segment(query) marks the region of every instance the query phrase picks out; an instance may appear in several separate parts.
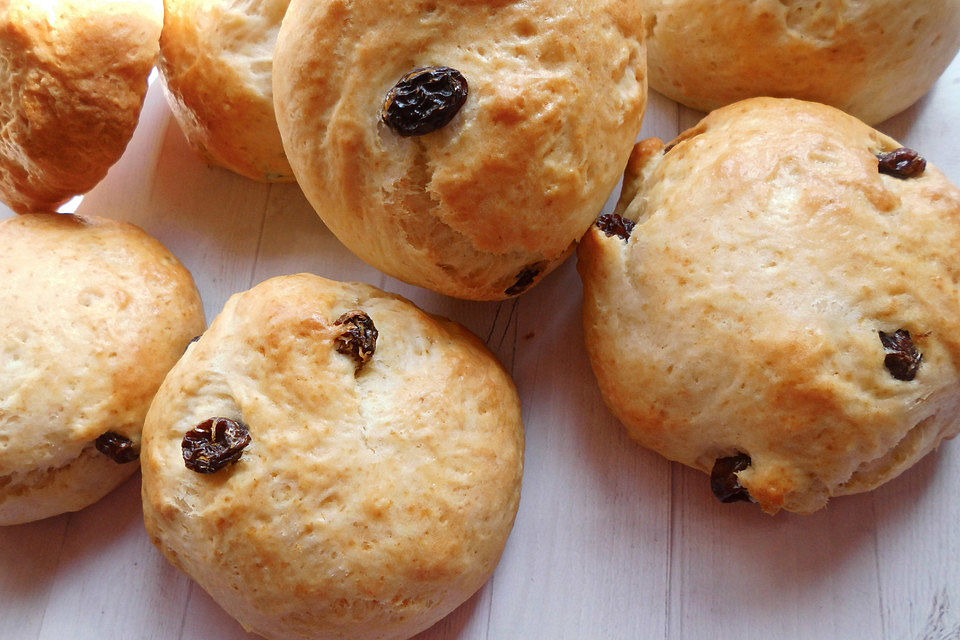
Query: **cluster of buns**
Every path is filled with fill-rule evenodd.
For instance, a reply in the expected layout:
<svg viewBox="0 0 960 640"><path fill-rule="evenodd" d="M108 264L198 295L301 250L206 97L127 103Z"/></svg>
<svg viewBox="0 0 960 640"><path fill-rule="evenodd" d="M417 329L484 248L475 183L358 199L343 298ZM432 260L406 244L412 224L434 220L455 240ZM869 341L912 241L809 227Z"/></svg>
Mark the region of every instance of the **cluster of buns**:
<svg viewBox="0 0 960 640"><path fill-rule="evenodd" d="M0 222L0 304L3 308L0 333L0 525L18 524L80 509L101 498L137 470L143 421L159 385L192 338L203 331L205 319L199 293L188 270L159 242L133 225L91 216L58 215L54 210L65 201L92 188L121 156L135 129L157 55L163 10L159 0L11 0L0 2L0 70L5 89L0 93L0 198L21 216Z"/></svg>
<svg viewBox="0 0 960 640"><path fill-rule="evenodd" d="M359 257L400 279L463 299L492 300L523 294L579 247L586 342L604 398L636 440L670 458L707 472L721 501L751 500L767 511L813 512L833 496L870 489L892 478L960 429L960 192L931 163L866 125L899 112L924 94L960 47L960 15L955 2L701 1L536 0L516 1L164 0L162 30L158 0L0 0L0 69L8 86L0 98L0 198L24 216L0 223L0 355L0 525L29 521L90 505L143 464L144 517L153 542L249 630L279 639L409 638L446 615L488 580L503 550L519 505L524 446L520 407L513 381L476 336L389 293L303 274L272 279L231 298L206 333L202 305L190 274L161 244L130 224L50 213L65 200L91 188L121 154L136 124L150 70L157 59L170 105L188 140L206 160L261 182L297 180L324 223ZM696 109L719 109L667 146L657 139L635 144L646 106L648 45L652 87ZM626 169L617 212L596 218Z"/></svg>

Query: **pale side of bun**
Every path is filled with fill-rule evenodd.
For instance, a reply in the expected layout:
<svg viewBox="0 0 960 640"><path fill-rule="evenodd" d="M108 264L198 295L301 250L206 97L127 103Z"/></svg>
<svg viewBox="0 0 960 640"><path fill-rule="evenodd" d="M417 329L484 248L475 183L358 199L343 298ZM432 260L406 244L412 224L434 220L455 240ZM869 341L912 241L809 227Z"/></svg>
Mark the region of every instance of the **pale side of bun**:
<svg viewBox="0 0 960 640"><path fill-rule="evenodd" d="M871 489L893 478L960 429L960 196L960 191L929 161L921 176L903 179L879 173L876 154L897 149L900 144L834 108L807 102L760 97L716 110L665 150L658 139L639 143L631 159L618 212L637 223L627 242L592 227L581 244L579 267L584 283L584 322L590 359L607 403L637 441L671 459L710 473L715 460L746 453L753 463L738 474L739 482L765 511L809 512L823 507L829 497ZM922 357L915 379L897 378L886 364L887 353L879 336L906 329Z"/></svg>
<svg viewBox="0 0 960 640"><path fill-rule="evenodd" d="M519 400L511 378L483 344L460 325L422 312L407 300L366 285L341 283L303 274L273 278L231 298L200 340L191 347L164 382L147 416L142 452L144 515L150 537L173 563L187 573L247 629L274 640L380 640L409 638L439 620L480 588L496 567L517 511L523 463L523 435ZM246 423L251 439L237 462L207 475L185 467L182 444L185 433L214 416ZM359 370L356 359L338 351L338 337L348 328L336 320L356 309L367 314L379 333L373 353Z"/></svg>
<svg viewBox="0 0 960 640"><path fill-rule="evenodd" d="M289 0L265 0L254 2L235 0L165 0L164 24L160 42L160 67L169 103L177 120L191 145L210 163L224 167L246 177L263 182L284 182L293 180L293 175L285 155L274 115L272 88L273 51L278 31Z"/></svg>
<svg viewBox="0 0 960 640"><path fill-rule="evenodd" d="M293 0L283 23L277 46L274 85L278 121L289 158L305 194L332 232L363 260L399 279L457 297L482 300L507 298L533 285L567 256L615 187L641 125L646 99L645 55L640 14L635 2L551 0L443 3L402 0L390 3L390 12L378 0L330 1ZM381 108L388 93L405 74L420 67L456 68L470 85L466 102L447 125L426 135L403 137L381 121Z"/></svg>
<svg viewBox="0 0 960 640"><path fill-rule="evenodd" d="M960 49L960 0L928 0L908 2L901 0L728 0L642 0L648 33L650 86L665 96L705 112L745 98L760 96L792 97L831 104L873 125L908 108L929 90Z"/></svg>
<svg viewBox="0 0 960 640"><path fill-rule="evenodd" d="M154 394L190 339L204 330L204 317L200 298L189 272L159 242L132 225L97 218L52 214L27 214L0 222L0 364L0 525L21 523L80 509L96 501L138 469L135 462L119 464L94 448L95 439L109 431L124 437L139 447L141 426Z"/></svg>
<svg viewBox="0 0 960 640"><path fill-rule="evenodd" d="M160 0L105 0L97 2L78 0L13 0L0 8L0 75L3 85L0 101L0 198L16 212L51 211L73 196L87 192L103 178L109 168L120 158L137 124L151 72L157 56L161 19Z"/></svg>

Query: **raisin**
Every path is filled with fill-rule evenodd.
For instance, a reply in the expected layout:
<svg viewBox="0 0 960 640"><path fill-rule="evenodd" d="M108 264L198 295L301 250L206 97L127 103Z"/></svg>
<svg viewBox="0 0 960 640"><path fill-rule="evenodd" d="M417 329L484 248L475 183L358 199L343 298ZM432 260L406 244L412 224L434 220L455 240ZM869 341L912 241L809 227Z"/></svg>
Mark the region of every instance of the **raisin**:
<svg viewBox="0 0 960 640"><path fill-rule="evenodd" d="M922 355L912 341L909 331L898 329L892 335L879 330L880 340L886 353L884 360L884 365L895 379L909 381L915 378L922 360Z"/></svg>
<svg viewBox="0 0 960 640"><path fill-rule="evenodd" d="M596 226L609 237L615 235L626 241L630 236L635 225L635 222L631 220L614 213L600 215L596 222Z"/></svg>
<svg viewBox="0 0 960 640"><path fill-rule="evenodd" d="M107 431L99 436L94 443L97 450L104 455L110 458L115 462L119 464L124 464L132 462L139 458L139 450L129 438L111 431Z"/></svg>
<svg viewBox="0 0 960 640"><path fill-rule="evenodd" d="M340 353L351 357L356 361L355 372L359 372L375 353L377 340L379 333L369 315L361 310L352 310L343 314L335 321L335 325L347 325L347 329L336 338L336 350Z"/></svg>
<svg viewBox="0 0 960 640"><path fill-rule="evenodd" d="M913 149L902 147L890 152L877 154L879 172L884 174L903 179L918 177L925 171L926 161Z"/></svg>
<svg viewBox="0 0 960 640"><path fill-rule="evenodd" d="M190 340L184 348L184 352L185 354L190 345L195 343L199 341L201 337L201 335L197 335Z"/></svg>
<svg viewBox="0 0 960 640"><path fill-rule="evenodd" d="M716 460L712 470L710 479L712 491L721 502L728 503L739 501L752 501L749 493L740 483L736 473L747 469L751 464L751 459L747 454L739 453L735 456L720 458Z"/></svg>
<svg viewBox="0 0 960 640"><path fill-rule="evenodd" d="M241 422L221 417L208 419L186 433L182 441L182 451L185 464L187 468L198 473L213 473L239 460L243 450L252 440L247 426Z"/></svg>
<svg viewBox="0 0 960 640"><path fill-rule="evenodd" d="M447 67L427 67L414 70L404 75L388 93L381 108L381 118L385 124L402 136L417 136L427 134L437 130L448 124L464 104L468 94L468 85L466 80L458 70Z"/></svg>
<svg viewBox="0 0 960 640"><path fill-rule="evenodd" d="M515 283L505 290L505 294L509 296L517 295L523 292L531 286L536 278L543 269L543 263L537 263L527 266L517 274Z"/></svg>

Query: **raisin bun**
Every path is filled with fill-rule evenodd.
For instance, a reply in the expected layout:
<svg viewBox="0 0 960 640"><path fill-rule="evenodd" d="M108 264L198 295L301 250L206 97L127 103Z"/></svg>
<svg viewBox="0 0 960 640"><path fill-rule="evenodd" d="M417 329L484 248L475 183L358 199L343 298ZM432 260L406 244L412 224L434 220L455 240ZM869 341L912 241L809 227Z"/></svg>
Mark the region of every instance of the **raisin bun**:
<svg viewBox="0 0 960 640"><path fill-rule="evenodd" d="M634 2L561 0L440 2L417 0L380 1L292 0L278 39L274 85L279 126L292 167L308 199L334 234L363 260L397 278L452 296L477 300L502 299L522 292L563 261L600 210L616 184L640 128L646 100L645 61L640 14Z"/></svg>
<svg viewBox="0 0 960 640"><path fill-rule="evenodd" d="M82 508L101 498L136 470L141 428L154 393L191 338L199 334L205 325L200 297L189 273L160 243L133 225L96 218L54 214L28 214L0 222L0 368L0 525L27 522Z"/></svg>
<svg viewBox="0 0 960 640"><path fill-rule="evenodd" d="M836 0L643 0L648 36L650 86L670 98L704 112L748 97L761 96L791 97L828 103L873 125L901 112L926 93L960 49L960 2L956 0L866 0L855 2Z"/></svg>
<svg viewBox="0 0 960 640"><path fill-rule="evenodd" d="M617 213L602 216L581 242L579 267L584 286L583 319L591 361L606 402L636 440L669 458L712 474L711 485L721 500L753 499L766 511L812 512L833 496L869 490L898 475L960 428L960 296L960 193L932 163L852 117L822 104L759 97L719 109L665 148L658 139L640 142L632 155Z"/></svg>
<svg viewBox="0 0 960 640"><path fill-rule="evenodd" d="M121 156L136 126L148 85L148 78L157 56L162 10L160 0L5 0L0 3L0 119L0 198L16 212L51 211L68 199L92 189Z"/></svg>
<svg viewBox="0 0 960 640"><path fill-rule="evenodd" d="M142 457L144 512L148 533L167 558L190 576L247 629L271 639L351 640L408 638L442 618L480 588L495 569L519 506L523 441L519 400L511 379L484 345L460 325L426 314L405 299L362 284L345 284L303 274L272 279L232 297L201 339L190 348L164 382L146 420Z"/></svg>
<svg viewBox="0 0 960 640"><path fill-rule="evenodd" d="M209 163L224 167L246 177L263 182L293 181L291 169L284 153L274 114L271 83L274 47L278 30L290 0L164 0L165 11L163 29L160 41L160 69L172 111L192 147Z"/></svg>

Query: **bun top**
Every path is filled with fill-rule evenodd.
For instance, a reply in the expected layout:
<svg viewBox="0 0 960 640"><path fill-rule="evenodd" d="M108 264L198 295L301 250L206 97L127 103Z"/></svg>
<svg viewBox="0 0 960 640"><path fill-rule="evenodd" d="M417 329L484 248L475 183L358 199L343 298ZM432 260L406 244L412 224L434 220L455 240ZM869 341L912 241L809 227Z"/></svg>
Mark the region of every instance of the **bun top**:
<svg viewBox="0 0 960 640"><path fill-rule="evenodd" d="M1 484L7 498L23 480L32 486L31 471L54 472L93 448L95 440L108 431L123 436L139 448L140 434L146 412L156 390L191 338L203 331L205 322L200 298L189 272L159 242L135 226L99 218L54 214L31 214L0 221L0 344L0 465L6 482Z"/></svg>
<svg viewBox="0 0 960 640"><path fill-rule="evenodd" d="M278 38L274 82L278 121L290 160L305 194L329 228L362 259L396 277L449 295L477 299L501 299L520 292L562 260L596 215L615 186L640 127L646 100L645 64L640 15L635 2L552 0L442 3L405 0L390 3L390 12L378 0L320 2L293 0ZM386 98L406 74L425 67L454 69L464 78L469 94L447 124L424 135L404 136L381 119Z"/></svg>
<svg viewBox="0 0 960 640"><path fill-rule="evenodd" d="M707 111L742 99L757 96L793 97L830 104L872 125L903 111L926 93L960 49L960 4L955 0L929 0L909 2L901 0L723 0L642 0L648 36L650 83L655 90L692 108Z"/></svg>
<svg viewBox="0 0 960 640"><path fill-rule="evenodd" d="M258 181L293 181L293 175L284 153L274 114L272 91L273 55L277 34L289 0L165 0L164 26L160 41L160 68L172 110L189 142L207 161Z"/></svg>
<svg viewBox="0 0 960 640"><path fill-rule="evenodd" d="M496 567L517 511L522 470L523 438L519 400L510 377L481 342L459 325L424 313L404 299L366 285L335 282L307 274L270 279L231 298L205 334L188 351L166 379L147 417L142 455L145 521L150 535L169 558L192 577L246 627L273 639L304 638L353 640L410 637L443 617L480 587ZM199 473L186 466L182 444L186 434L215 416L243 423L250 437L238 460L212 473Z"/></svg>
<svg viewBox="0 0 960 640"><path fill-rule="evenodd" d="M122 154L136 126L146 91L149 74L156 60L162 18L160 0L10 0L0 12L0 68L3 72L4 90L0 95L0 120L5 124L0 131L0 198L17 212L51 211L70 198L93 188Z"/></svg>
<svg viewBox="0 0 960 640"><path fill-rule="evenodd" d="M877 155L898 150L900 144L835 108L801 101L757 98L716 110L666 148L656 139L638 144L628 169L618 213L637 224L627 241L593 227L581 243L579 268L584 280L587 341L595 371L609 405L638 441L670 458L709 472L716 460L746 453L753 462L738 478L765 510L811 511L824 505L828 497L870 489L895 476L960 428L960 299L957 294L960 271L960 193L931 162L912 177L895 177L881 170ZM903 329L923 359L911 378L909 349L897 350L888 343Z"/></svg>

